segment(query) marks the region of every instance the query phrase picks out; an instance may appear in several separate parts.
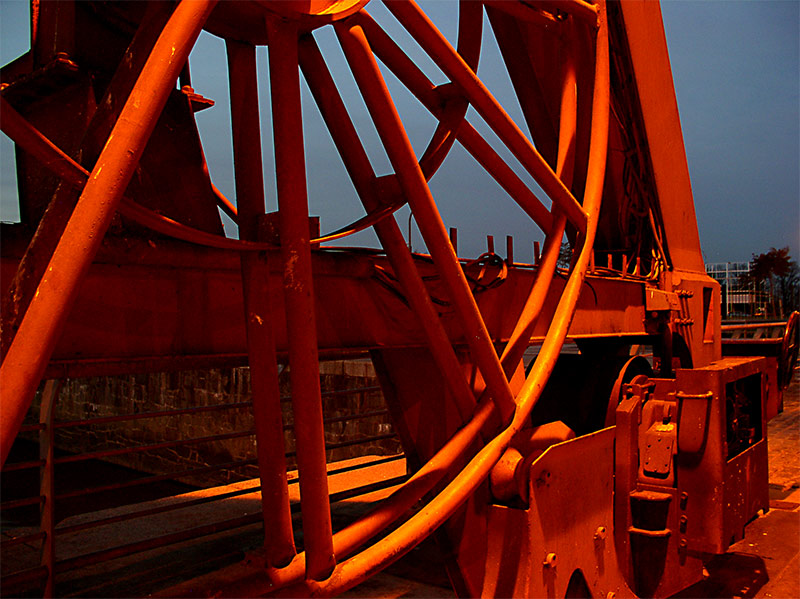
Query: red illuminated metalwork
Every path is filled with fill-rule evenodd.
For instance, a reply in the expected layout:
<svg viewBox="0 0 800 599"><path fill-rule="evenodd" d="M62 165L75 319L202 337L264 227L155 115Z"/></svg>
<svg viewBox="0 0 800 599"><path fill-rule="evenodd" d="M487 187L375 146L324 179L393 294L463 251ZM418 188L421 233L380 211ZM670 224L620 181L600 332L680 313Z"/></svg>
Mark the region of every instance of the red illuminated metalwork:
<svg viewBox="0 0 800 599"><path fill-rule="evenodd" d="M778 363L733 349L722 356L718 286L703 271L685 156L658 4L645 2L460 2L457 41L453 46L415 2L387 2L385 7L449 81L437 86L370 14L367 0L246 2L183 0L177 4L34 2L32 51L3 69L2 129L19 146L22 224L4 234L0 439L4 463L41 380L244 362L250 364L262 494L263 550L240 566L191 582L214 593L332 595L346 590L387 566L440 528L453 546L451 576L468 596L563 596L582 586L597 596L667 596L699 579L704 559L723 550L756 511L766 507L766 388L777 376L782 383L797 351L797 319L790 321ZM369 351L414 473L366 516L334 532L319 379L320 357L342 357ZM502 188L544 234L543 253L528 268L513 262L510 243L500 286L479 291L474 284L487 267L460 261L428 183L457 141ZM225 39L229 73L236 193L235 206L212 185L192 114L204 101L188 84L188 55L203 28ZM330 235L318 235L309 216L300 80L302 73L367 214ZM392 167L390 175L377 176L313 32L324 27L334 31ZM295 545L284 452L277 363L288 356L302 519L302 552ZM530 135L515 122L477 74L485 22L493 30ZM258 45L267 45L278 214L266 214L256 58ZM438 125L418 160L378 61L435 117ZM470 106L548 198L544 202L466 117ZM431 256L412 255L392 213L408 203ZM324 243L372 226L381 242L381 254L333 249ZM46 573L51 595L54 568L52 514L48 515ZM224 238L218 208L237 221L241 239ZM556 266L565 234L572 249L569 270ZM133 312L150 320L141 332L123 326ZM93 44L99 30L109 35L109 60ZM640 345L653 346L654 362L633 356ZM568 337L580 347L579 357L561 354ZM539 352L526 373L523 354L533 344ZM710 476L725 490L721 498L706 488ZM66 94L60 107L37 101ZM438 310L433 293L444 295L448 310ZM746 499L732 497L732 486L746 487ZM581 512L581 523L553 515ZM712 524L702 521L713 505Z"/></svg>

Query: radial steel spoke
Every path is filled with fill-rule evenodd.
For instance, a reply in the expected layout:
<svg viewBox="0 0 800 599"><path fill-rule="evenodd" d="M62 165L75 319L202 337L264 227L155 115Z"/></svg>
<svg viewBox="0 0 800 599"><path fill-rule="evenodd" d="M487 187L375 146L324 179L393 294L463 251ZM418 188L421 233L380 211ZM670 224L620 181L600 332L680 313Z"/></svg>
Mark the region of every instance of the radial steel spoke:
<svg viewBox="0 0 800 599"><path fill-rule="evenodd" d="M262 509L266 563L271 566L283 566L289 563L296 553L293 536L287 475L277 362L269 298L269 253L240 252L249 360L259 473L262 483ZM258 242L258 219L265 214L255 45L227 40L235 177L240 237Z"/></svg>
<svg viewBox="0 0 800 599"><path fill-rule="evenodd" d="M311 257L298 58L298 31L291 21L270 21L268 27L270 76L281 246L281 252L284 264L284 289L293 409L300 487L307 579L324 580L335 566L327 476L319 371L319 363Z"/></svg>
<svg viewBox="0 0 800 599"><path fill-rule="evenodd" d="M0 404L0 464L4 463L57 341L83 279L97 251L164 105L204 23L215 4L215 0L200 0L179 4L160 36L135 85L83 191L0 368L0 380L3 390L3 400Z"/></svg>
<svg viewBox="0 0 800 599"><path fill-rule="evenodd" d="M464 333L473 358L485 380L504 421L508 421L515 408L513 397L485 324L454 251L433 199L371 50L360 26L350 22L336 23L337 34L375 125L416 218L417 223L446 286L462 324Z"/></svg>
<svg viewBox="0 0 800 599"><path fill-rule="evenodd" d="M395 219L391 217L374 224L376 232L414 312L418 317L430 346L432 355L438 366L457 405L463 422L471 416L475 405L475 400L446 332L443 327L427 290L415 266ZM300 61L305 77L355 188L368 213L380 209L380 201L375 194L375 175L360 139L313 37L305 36L300 43Z"/></svg>
<svg viewBox="0 0 800 599"><path fill-rule="evenodd" d="M552 217L549 211L508 165L474 128L464 120L457 131L457 138L462 145L504 189L542 230L549 231L552 224ZM364 14L358 16L358 22L362 27L376 55L420 101L436 118L445 118L446 112L442 107L441 87L436 88L419 68L383 30L374 20Z"/></svg>
<svg viewBox="0 0 800 599"><path fill-rule="evenodd" d="M552 226L553 218L550 210L545 207L539 199L480 134L473 126L465 122L458 131L458 140L462 145L495 179L533 221L544 231L548 231Z"/></svg>
<svg viewBox="0 0 800 599"><path fill-rule="evenodd" d="M587 216L585 209L581 206L526 137L474 73L414 2L388 3L387 7L450 79L458 85L474 107L553 201L559 204L578 231L585 231Z"/></svg>

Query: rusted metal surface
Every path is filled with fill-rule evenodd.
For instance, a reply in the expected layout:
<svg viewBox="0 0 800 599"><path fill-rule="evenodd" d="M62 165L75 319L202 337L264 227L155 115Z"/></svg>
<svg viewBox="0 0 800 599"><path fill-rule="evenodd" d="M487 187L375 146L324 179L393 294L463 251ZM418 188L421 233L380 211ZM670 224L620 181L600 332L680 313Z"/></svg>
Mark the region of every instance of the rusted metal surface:
<svg viewBox="0 0 800 599"><path fill-rule="evenodd" d="M52 423L53 383L41 410L41 459L9 465L5 472L41 467L46 474L40 495L22 501L43 506L41 539L45 548L43 565L9 577L15 584L47 576L45 596L52 596L55 573L252 523L263 525L262 543L244 562L161 592L166 595L330 595L347 591L434 534L446 549L448 572L458 593L469 596L668 596L701 578L703 563L742 535L743 527L766 502L766 420L777 408L798 354L797 313L777 338L722 341L719 287L704 271L665 38L657 2L462 2L452 7L458 38L449 41L414 2L389 2L386 7L447 83L438 85L372 14L367 0L220 3L186 0L174 3L32 2L32 52L3 69L2 130L18 144L22 224L4 227L2 253L2 459L4 463L21 426L41 379L243 364L251 366L252 394L253 428L62 458L53 455L53 429L87 422ZM53 503L85 492L52 493L54 464L254 435L261 493L259 512L55 563ZM457 257L457 233L446 226L428 182L459 143L516 203L545 238L530 266L515 261L513 239L507 238L505 260L495 254L494 236L487 237L488 253L471 262ZM188 55L202 28L224 38L227 51L236 192L233 203L212 185L192 113L214 105L191 87ZM325 425L387 413L393 418L411 475L330 493L332 466L326 463ZM309 210L302 73L366 215L325 236ZM346 358L370 353L387 406L358 416L324 415L319 357ZM378 177L314 31L336 36L392 169ZM529 132L513 120L476 72L486 26L492 29ZM419 159L386 80L388 71L437 121ZM376 487L398 487L363 517L340 527L331 520L331 501ZM271 103L278 213L266 214L259 103ZM412 254L393 213L408 203L430 255ZM325 243L373 226L382 250L333 249ZM278 361L290 367L292 423L282 422ZM267 44L270 99L259 98L256 49ZM224 237L219 209L238 223L240 240ZM294 520L290 485L299 483L302 526ZM287 479L285 454L297 458L299 479ZM578 343L579 357L561 354L566 339ZM498 144L517 159L525 177L502 157ZM286 453L283 431L293 429L297 446ZM127 416L108 416L93 425L135 419ZM163 411L160 416L196 413L186 408ZM106 484L101 490L123 489L135 483ZM559 255L566 237L570 255Z"/></svg>

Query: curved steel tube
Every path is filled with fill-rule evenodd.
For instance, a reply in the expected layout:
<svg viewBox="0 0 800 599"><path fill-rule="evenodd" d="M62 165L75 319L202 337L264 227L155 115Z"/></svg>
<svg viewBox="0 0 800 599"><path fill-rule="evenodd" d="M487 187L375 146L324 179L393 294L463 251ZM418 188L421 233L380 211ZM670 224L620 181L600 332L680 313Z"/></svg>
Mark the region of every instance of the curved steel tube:
<svg viewBox="0 0 800 599"><path fill-rule="evenodd" d="M333 546L320 382L315 302L308 217L308 205L299 66L299 37L296 23L270 20L267 25L269 45L269 71L279 224L282 237L281 252L283 263L283 290L289 358L292 408L301 501L301 511L306 559L306 578L324 580L335 567L336 561Z"/></svg>

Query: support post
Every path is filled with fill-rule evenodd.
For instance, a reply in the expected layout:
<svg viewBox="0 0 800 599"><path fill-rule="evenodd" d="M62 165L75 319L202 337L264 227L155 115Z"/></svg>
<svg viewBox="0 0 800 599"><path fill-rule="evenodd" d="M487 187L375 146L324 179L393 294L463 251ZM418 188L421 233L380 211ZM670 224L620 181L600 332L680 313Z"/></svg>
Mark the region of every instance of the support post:
<svg viewBox="0 0 800 599"><path fill-rule="evenodd" d="M269 299L269 268L268 253L241 252L240 254L253 408L256 433L258 466L261 480L262 512L264 527L264 545L267 566L278 567L287 565L296 554L293 536L288 487L277 362ZM265 213L255 46L229 40L226 44L229 68L235 176L240 238L258 242L258 221Z"/></svg>
<svg viewBox="0 0 800 599"><path fill-rule="evenodd" d="M328 577L335 567L327 476L324 432L319 374L319 361L312 270L300 92L297 30L291 23L271 21L268 30L270 50L269 54L280 231L288 344L293 408L306 561L306 575L307 579L322 580Z"/></svg>

